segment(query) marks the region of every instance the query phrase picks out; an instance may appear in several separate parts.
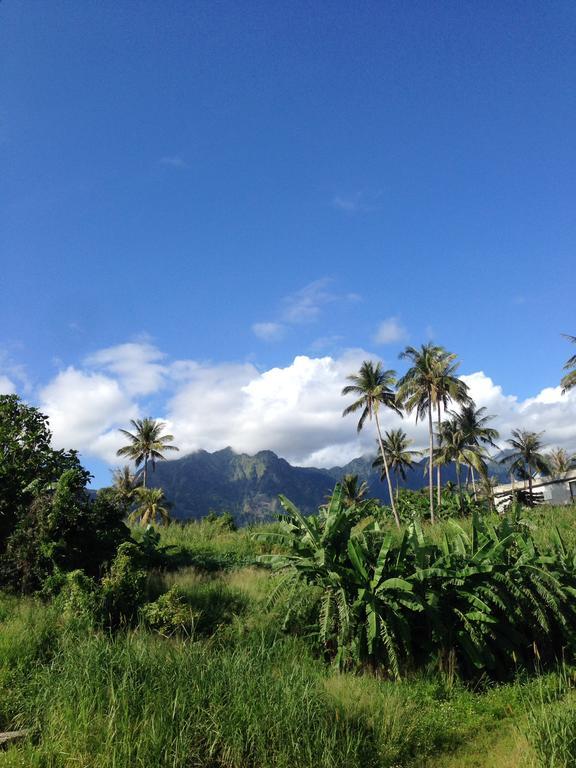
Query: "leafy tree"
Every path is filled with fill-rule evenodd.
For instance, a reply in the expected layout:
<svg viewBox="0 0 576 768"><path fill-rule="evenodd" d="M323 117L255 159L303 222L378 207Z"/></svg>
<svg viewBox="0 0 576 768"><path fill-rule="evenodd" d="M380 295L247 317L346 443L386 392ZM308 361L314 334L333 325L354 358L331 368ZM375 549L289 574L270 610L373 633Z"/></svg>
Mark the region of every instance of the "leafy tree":
<svg viewBox="0 0 576 768"><path fill-rule="evenodd" d="M139 519L141 525L145 526L154 523L158 517L161 524L169 524L170 520L169 507L161 488L152 488L140 487L136 489L136 495L137 499L135 507L129 516L130 522L134 523Z"/></svg>
<svg viewBox="0 0 576 768"><path fill-rule="evenodd" d="M87 472L72 468L63 473L53 489L46 489L37 495L19 520L8 541L0 572L0 581L20 591L29 592L39 589L47 578L55 574L82 570L90 576L100 576L105 566L113 560L119 545L129 537L129 531L122 521L124 510L108 496L99 494L93 500L86 491Z"/></svg>
<svg viewBox="0 0 576 768"><path fill-rule="evenodd" d="M121 428L120 431L129 439L129 444L119 449L116 455L128 458L135 462L136 469L143 464L143 488L147 487L147 477L148 463L151 462L153 471L157 460L166 460L163 451L178 451L178 447L168 444L174 439L173 435L161 433L165 426L163 422L148 417L143 419L130 420L134 428L134 434Z"/></svg>
<svg viewBox="0 0 576 768"><path fill-rule="evenodd" d="M35 496L53 486L65 471L71 469L82 471L76 451L54 450L50 445L51 435L48 425L48 418L37 409L26 404L16 395L0 395L0 555L4 551L8 539L14 530L19 520L27 511Z"/></svg>
<svg viewBox="0 0 576 768"><path fill-rule="evenodd" d="M400 478L405 481L407 477L406 471L412 469L417 456L421 455L420 451L413 450L409 449L413 442L401 428L385 432L383 440L384 449L390 469L394 471L396 478L396 502L398 497L399 484ZM382 457L378 455L373 463L372 467L383 467Z"/></svg>
<svg viewBox="0 0 576 768"><path fill-rule="evenodd" d="M371 419L374 417L381 454L387 482L392 510L396 524L399 528L400 523L395 504L388 463L385 453L379 419L379 411L380 405L389 408L401 416L401 411L398 406L393 388L396 382L396 375L394 370L383 370L379 362L375 364L371 361L364 361L358 373L347 377L351 384L343 388L342 395L346 396L352 394L359 397L343 411L343 416L362 411L357 427L357 432L361 431L367 418Z"/></svg>
<svg viewBox="0 0 576 768"><path fill-rule="evenodd" d="M576 386L576 353L568 359L564 366L564 370L568 371L561 380L562 392L563 394ZM564 334L569 341L576 344L576 336L572 336Z"/></svg>
<svg viewBox="0 0 576 768"><path fill-rule="evenodd" d="M507 441L513 451L506 457L502 459L500 463L507 463L510 467L511 471L519 473L528 480L530 500L532 499L533 473L539 472L546 473L550 470L547 459L542 452L543 446L541 439L542 434L531 431L516 429L512 431L512 438Z"/></svg>
<svg viewBox="0 0 576 768"><path fill-rule="evenodd" d="M398 399L408 412L416 411L416 421L428 417L429 439L429 502L431 522L434 522L433 468L434 462L434 442L433 411L437 409L438 427L439 431L441 426L441 406L447 407L449 402L467 402L467 386L454 375L458 365L455 354L448 353L443 347L429 343L419 349L409 346L401 353L400 358L410 360L412 365L398 383Z"/></svg>

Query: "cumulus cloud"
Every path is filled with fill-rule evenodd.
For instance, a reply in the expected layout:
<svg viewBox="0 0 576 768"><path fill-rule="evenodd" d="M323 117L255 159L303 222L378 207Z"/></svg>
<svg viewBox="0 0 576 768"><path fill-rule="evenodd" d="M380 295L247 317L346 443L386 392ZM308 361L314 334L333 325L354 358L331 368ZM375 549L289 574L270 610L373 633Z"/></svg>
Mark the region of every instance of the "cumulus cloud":
<svg viewBox="0 0 576 768"><path fill-rule="evenodd" d="M390 317L382 322L379 326L374 337L374 342L381 345L400 342L404 341L409 337L406 329L399 321L397 317Z"/></svg>
<svg viewBox="0 0 576 768"><path fill-rule="evenodd" d="M252 332L259 338L266 341L272 341L280 339L282 336L284 331L284 327L282 324L274 322L262 322L252 324Z"/></svg>
<svg viewBox="0 0 576 768"><path fill-rule="evenodd" d="M563 447L572 450L576 449L576 392L572 391L562 396L560 386L546 388L533 397L520 401L516 396L504 394L501 386L495 384L492 379L483 372L477 372L470 375L459 377L470 387L470 394L479 407L485 405L488 413L495 416L491 425L498 429L501 435L500 445L506 448L506 441L513 429L525 429L538 432L544 432L543 441L548 447Z"/></svg>
<svg viewBox="0 0 576 768"><path fill-rule="evenodd" d="M128 427L130 419L146 415L164 420L180 449L179 456L198 449L215 450L230 446L238 452L254 453L269 448L293 463L312 466L342 465L362 453L376 453L374 424L367 423L361 434L356 433L357 416L342 417L343 408L352 401L340 395L347 376L357 371L363 360L375 358L364 349L351 349L336 355L313 356L299 355L286 365L260 370L251 363L209 363L192 360L170 361L150 343L132 343L104 349L89 356L82 366L64 369L38 391L38 405L49 417L56 447L79 449L85 458L94 457L116 464L115 452L124 443L118 427ZM523 400L507 393L482 370L462 377L477 405L496 417L492 425L500 431L502 447L514 427L545 432L544 443L576 450L576 391L561 396L560 387L549 387ZM416 423L412 415L403 419L389 410L381 411L383 430L402 427L414 441L414 448L427 447L427 422ZM157 392L155 412L143 413L145 396ZM11 378L1 375L0 388L15 389Z"/></svg>
<svg viewBox="0 0 576 768"><path fill-rule="evenodd" d="M46 386L40 390L40 410L47 414L52 432L54 445L59 448L74 448L86 454L111 461L123 441L116 428L127 424L130 419L138 417L138 407L126 394L117 380L99 373L87 372L70 367L60 373Z"/></svg>
<svg viewBox="0 0 576 768"><path fill-rule="evenodd" d="M166 356L152 345L145 342L131 342L99 350L86 358L85 363L90 367L102 370L117 376L124 389L131 395L145 395L154 393L164 386L167 369L161 362Z"/></svg>
<svg viewBox="0 0 576 768"><path fill-rule="evenodd" d="M341 417L344 403L340 393L347 375L357 370L360 364L368 355L362 350L350 350L339 358L297 356L290 365L261 372L251 365L201 366L192 371L189 380L168 404L167 413L184 453L200 448L212 450L230 445L237 451L251 453L267 448L294 462L308 464L310 456L330 445L349 442L355 431L355 424ZM371 446L372 436L361 437L365 448Z"/></svg>

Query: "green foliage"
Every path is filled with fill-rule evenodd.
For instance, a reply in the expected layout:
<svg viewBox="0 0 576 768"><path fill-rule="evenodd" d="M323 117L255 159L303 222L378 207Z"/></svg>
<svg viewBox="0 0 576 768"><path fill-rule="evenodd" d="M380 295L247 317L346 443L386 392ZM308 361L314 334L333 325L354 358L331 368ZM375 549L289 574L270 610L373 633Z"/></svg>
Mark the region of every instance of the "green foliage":
<svg viewBox="0 0 576 768"><path fill-rule="evenodd" d="M66 470L73 469L83 473L86 480L89 476L80 465L75 451L56 451L50 447L51 435L49 430L47 417L35 408L25 404L15 395L0 395L0 556L5 549L8 540L18 522L29 508L35 496L48 490Z"/></svg>
<svg viewBox="0 0 576 768"><path fill-rule="evenodd" d="M197 616L191 609L181 588L175 585L154 602L144 605L141 610L141 617L146 625L151 629L167 637L177 634L191 636L194 632L194 626Z"/></svg>
<svg viewBox="0 0 576 768"><path fill-rule="evenodd" d="M99 576L105 567L113 558L120 543L129 537L129 532L122 520L122 511L110 497L99 494L93 501L85 491L86 474L83 470L71 469L63 473L53 490L46 490L35 497L25 514L21 517L8 541L6 552L0 567L0 580L23 593L39 590L44 582L53 572L82 570L91 576Z"/></svg>
<svg viewBox="0 0 576 768"><path fill-rule="evenodd" d="M300 580L319 588L317 633L327 655L340 664L381 665L396 677L410 667L436 663L442 668L456 668L464 677L487 673L497 678L507 677L517 667L552 661L575 648L576 622L574 577L576 569L574 558L568 554L558 534L555 552L540 552L529 530L514 516L493 524L473 515L471 535L453 521L449 521L440 544L427 540L418 521L411 524L398 541L380 529L379 523L371 519L359 524L355 510L342 504L339 491L334 492L330 505L314 517L306 518L286 499L281 499L288 515L282 532L265 537L281 543L288 553L261 558L287 574L280 587L297 593Z"/></svg>
<svg viewBox="0 0 576 768"><path fill-rule="evenodd" d="M136 544L129 542L124 542L119 548L108 574L103 578L101 583L102 609L105 624L112 628L128 625L136 620L139 608L145 603L147 575L142 566L142 557L141 552Z"/></svg>
<svg viewBox="0 0 576 768"><path fill-rule="evenodd" d="M219 513L212 510L204 517L205 522L216 524L223 530L236 531L238 527L237 526L233 515L229 512L225 512Z"/></svg>
<svg viewBox="0 0 576 768"><path fill-rule="evenodd" d="M576 763L576 694L573 689L574 681L565 671L559 678L557 688L552 690L541 684L537 695L528 702L526 736L533 748L536 760L536 765L540 768L572 768Z"/></svg>

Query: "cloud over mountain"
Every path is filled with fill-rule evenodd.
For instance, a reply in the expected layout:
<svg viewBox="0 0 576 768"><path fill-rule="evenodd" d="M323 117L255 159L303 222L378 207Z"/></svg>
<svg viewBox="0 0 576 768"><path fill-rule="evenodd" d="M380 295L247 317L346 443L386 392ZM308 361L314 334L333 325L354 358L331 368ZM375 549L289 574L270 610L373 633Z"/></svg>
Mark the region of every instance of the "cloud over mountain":
<svg viewBox="0 0 576 768"><path fill-rule="evenodd" d="M252 453L269 448L295 464L323 466L347 463L351 458L375 449L374 428L369 424L357 435L355 417L342 418L342 409L351 401L340 396L348 374L355 372L364 359L377 357L364 349L350 349L335 357L298 355L287 365L261 370L251 363L215 363L186 360L170 361L159 349L148 342L133 342L97 351L86 358L80 366L65 368L37 391L38 406L49 415L55 446L80 449L83 454L117 464L116 449L123 443L117 427L127 427L131 418L148 415L165 420L183 454L201 448L213 450L229 446L240 452ZM478 406L485 406L495 417L493 425L500 430L502 445L514 427L545 431L544 443L576 449L576 392L561 395L560 387L549 387L522 401L504 391L482 371L462 376ZM420 448L427 445L427 424L386 411L381 414L384 430L402 426Z"/></svg>

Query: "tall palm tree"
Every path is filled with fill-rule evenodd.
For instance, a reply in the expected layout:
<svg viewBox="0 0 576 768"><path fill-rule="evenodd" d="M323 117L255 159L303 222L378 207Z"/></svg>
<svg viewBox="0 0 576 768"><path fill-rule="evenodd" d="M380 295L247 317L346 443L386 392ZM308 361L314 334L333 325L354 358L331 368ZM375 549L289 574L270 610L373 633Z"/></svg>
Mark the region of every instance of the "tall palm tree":
<svg viewBox="0 0 576 768"><path fill-rule="evenodd" d="M148 417L143 419L130 420L136 432L132 433L123 429L119 430L130 440L129 444L119 449L116 455L126 457L135 462L136 469L143 464L143 488L147 487L147 478L148 462L151 462L153 471L157 460L166 460L163 451L179 451L177 447L168 443L174 439L173 435L167 434L161 434L165 423Z"/></svg>
<svg viewBox="0 0 576 768"><path fill-rule="evenodd" d="M564 366L564 370L570 371L561 378L562 394L575 387L576 387L576 353L568 359ZM562 334L571 342L576 344L576 336Z"/></svg>
<svg viewBox="0 0 576 768"><path fill-rule="evenodd" d="M413 442L401 428L384 432L383 443L384 449L390 470L393 470L396 476L396 501L398 497L399 484L400 478L405 481L407 477L406 471L413 468L416 457L422 455L420 451L413 450L409 449ZM378 455L373 463L373 467L383 467L382 455Z"/></svg>
<svg viewBox="0 0 576 768"><path fill-rule="evenodd" d="M434 439L433 418L434 408L438 409L439 430L441 426L441 405L446 406L450 400L463 401L467 391L466 385L454 376L457 367L456 356L437 345L429 343L419 349L409 346L400 354L400 358L410 360L412 365L398 383L397 399L409 412L416 411L416 421L428 417L429 439L429 460L428 464L429 482L429 501L431 522L434 522L433 468L434 464Z"/></svg>
<svg viewBox="0 0 576 768"><path fill-rule="evenodd" d="M400 528L400 520L396 508L387 459L383 444L378 412L381 405L389 408L401 416L402 414L396 400L396 396L393 388L396 383L396 373L392 370L383 370L380 362L364 361L358 373L346 377L352 383L344 387L341 394L345 396L351 394L359 396L352 404L345 408L342 415L344 416L361 411L361 415L357 427L357 432L361 431L367 418L375 420L377 434L388 486L391 506L396 524Z"/></svg>
<svg viewBox="0 0 576 768"><path fill-rule="evenodd" d="M557 448L550 451L547 457L551 475L555 479L563 479L570 470L574 467L576 460L576 456L570 456L567 451L561 448Z"/></svg>
<svg viewBox="0 0 576 768"><path fill-rule="evenodd" d="M114 496L121 505L126 514L134 502L136 497L136 490L137 478L128 465L126 465L121 468L117 468L113 470L113 484L112 488Z"/></svg>
<svg viewBox="0 0 576 768"><path fill-rule="evenodd" d="M437 433L440 439L442 432L442 422L441 409L447 410L450 402L465 406L470 403L467 385L455 375L459 364L456 360L456 354L445 352L439 355L437 373L435 386L437 419ZM441 504L441 463L437 463L437 503Z"/></svg>
<svg viewBox="0 0 576 768"><path fill-rule="evenodd" d="M533 473L538 472L549 472L549 466L546 456L542 452L543 445L541 440L542 432L538 433L531 431L516 429L512 431L512 438L507 441L513 452L501 460L501 463L509 464L512 471L516 472L528 480L530 498L532 498Z"/></svg>
<svg viewBox="0 0 576 768"><path fill-rule="evenodd" d="M158 517L161 525L170 523L169 505L164 496L164 491L160 488L153 488L139 487L136 489L137 499L137 505L129 516L129 522L134 523L139 519L141 525L153 524Z"/></svg>

